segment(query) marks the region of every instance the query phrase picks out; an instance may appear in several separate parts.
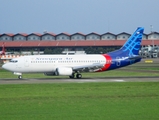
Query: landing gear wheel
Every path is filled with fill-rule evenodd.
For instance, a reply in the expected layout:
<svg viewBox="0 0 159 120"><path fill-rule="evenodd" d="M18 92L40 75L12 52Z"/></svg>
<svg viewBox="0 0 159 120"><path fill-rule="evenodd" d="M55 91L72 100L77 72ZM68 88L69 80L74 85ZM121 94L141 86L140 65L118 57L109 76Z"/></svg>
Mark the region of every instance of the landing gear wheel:
<svg viewBox="0 0 159 120"><path fill-rule="evenodd" d="M18 79L22 79L22 76L20 75L19 74Z"/></svg>
<svg viewBox="0 0 159 120"><path fill-rule="evenodd" d="M71 76L68 77L71 78L73 79L75 76L74 72Z"/></svg>
<svg viewBox="0 0 159 120"><path fill-rule="evenodd" d="M83 77L82 76L81 74L77 74L76 77L77 78L79 79Z"/></svg>

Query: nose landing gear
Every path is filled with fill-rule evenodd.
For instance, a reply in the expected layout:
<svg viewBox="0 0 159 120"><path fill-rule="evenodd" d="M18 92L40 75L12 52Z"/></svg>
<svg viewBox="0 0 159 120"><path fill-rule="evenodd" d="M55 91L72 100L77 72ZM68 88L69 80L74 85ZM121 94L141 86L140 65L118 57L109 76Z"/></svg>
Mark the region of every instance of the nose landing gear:
<svg viewBox="0 0 159 120"><path fill-rule="evenodd" d="M18 75L18 79L22 79L22 73L16 72L12 73L15 75Z"/></svg>
<svg viewBox="0 0 159 120"><path fill-rule="evenodd" d="M22 79L22 75L20 75L19 74L18 79Z"/></svg>

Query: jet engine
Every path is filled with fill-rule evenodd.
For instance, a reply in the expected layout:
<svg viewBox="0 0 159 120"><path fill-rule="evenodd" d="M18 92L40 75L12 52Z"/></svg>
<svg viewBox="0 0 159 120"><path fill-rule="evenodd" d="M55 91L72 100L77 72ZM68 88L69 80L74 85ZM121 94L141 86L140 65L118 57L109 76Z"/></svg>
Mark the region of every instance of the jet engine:
<svg viewBox="0 0 159 120"><path fill-rule="evenodd" d="M70 75L68 76L72 75L73 71L72 68L64 67L58 67L60 68L56 68L55 73L55 75Z"/></svg>

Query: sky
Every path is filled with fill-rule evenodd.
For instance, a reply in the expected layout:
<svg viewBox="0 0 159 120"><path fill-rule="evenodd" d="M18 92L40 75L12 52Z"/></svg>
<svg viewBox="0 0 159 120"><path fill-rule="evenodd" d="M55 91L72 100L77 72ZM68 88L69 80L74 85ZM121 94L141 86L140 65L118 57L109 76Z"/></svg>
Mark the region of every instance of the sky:
<svg viewBox="0 0 159 120"><path fill-rule="evenodd" d="M12 34L21 33L43 33L44 31L51 32L58 34L64 32L68 32L66 33L73 34L79 32L86 34L93 32L97 33L102 34L109 32L116 34L123 32L131 33L135 31L137 27L144 27L146 34L150 33L152 27L152 31L159 32L159 0L0 0L0 34L5 33L14 33Z"/></svg>

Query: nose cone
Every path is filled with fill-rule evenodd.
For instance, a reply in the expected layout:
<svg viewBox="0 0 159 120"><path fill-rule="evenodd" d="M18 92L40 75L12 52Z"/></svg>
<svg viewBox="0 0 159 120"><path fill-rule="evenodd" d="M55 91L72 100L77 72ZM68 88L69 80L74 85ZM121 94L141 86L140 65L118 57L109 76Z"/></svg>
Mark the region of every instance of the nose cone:
<svg viewBox="0 0 159 120"><path fill-rule="evenodd" d="M7 63L3 65L2 64L2 68L7 70L11 71L11 70L8 64Z"/></svg>
<svg viewBox="0 0 159 120"><path fill-rule="evenodd" d="M5 69L6 69L6 64L2 65L2 68Z"/></svg>

